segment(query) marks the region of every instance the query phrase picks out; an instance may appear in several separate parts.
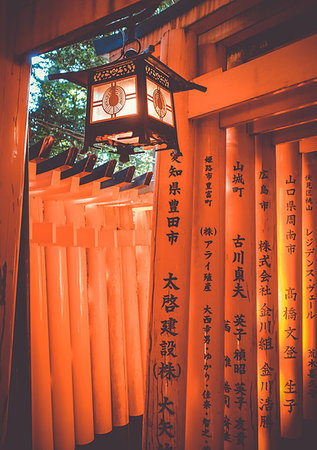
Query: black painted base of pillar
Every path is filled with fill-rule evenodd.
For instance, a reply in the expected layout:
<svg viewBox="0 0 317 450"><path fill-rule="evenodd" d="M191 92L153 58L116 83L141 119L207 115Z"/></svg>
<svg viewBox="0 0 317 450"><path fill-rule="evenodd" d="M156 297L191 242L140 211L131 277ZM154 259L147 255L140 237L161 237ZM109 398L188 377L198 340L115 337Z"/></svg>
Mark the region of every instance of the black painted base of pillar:
<svg viewBox="0 0 317 450"><path fill-rule="evenodd" d="M96 435L95 440L91 443L86 445L76 446L76 450L84 450L88 449L101 450L141 450L142 446L142 424L143 416L136 416L134 417L130 417L130 421L128 425L121 427L115 427L110 433L103 435Z"/></svg>

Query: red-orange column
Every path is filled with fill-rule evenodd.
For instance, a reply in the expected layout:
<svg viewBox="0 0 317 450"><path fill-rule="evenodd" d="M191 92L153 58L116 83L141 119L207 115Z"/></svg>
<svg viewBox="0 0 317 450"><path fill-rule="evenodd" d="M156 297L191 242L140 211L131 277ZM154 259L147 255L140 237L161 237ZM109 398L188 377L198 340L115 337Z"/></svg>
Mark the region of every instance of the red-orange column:
<svg viewBox="0 0 317 450"><path fill-rule="evenodd" d="M224 363L225 369L224 388L225 402L224 431L225 449L239 448L243 447L249 450L257 449L257 413L256 394L257 388L256 365L256 292L255 249L255 205L254 176L254 143L252 138L247 134L244 126L237 128L227 129L226 138L227 156L226 167L226 256L225 309L225 352Z"/></svg>
<svg viewBox="0 0 317 450"><path fill-rule="evenodd" d="M275 149L270 142L270 138L260 136L255 138L255 184L256 196L255 200L256 220L256 276L257 284L256 288L257 306L257 369L258 391L258 450L273 450L278 448L279 422L279 391L278 336L278 305L276 225L276 168Z"/></svg>
<svg viewBox="0 0 317 450"><path fill-rule="evenodd" d="M74 427L73 394L72 369L72 358L70 330L67 259L66 248L58 246L51 245L46 247L46 266L47 288L50 350L51 365L52 387L53 423L54 439L54 445L56 449L67 450L74 448L75 444ZM65 224L64 208L63 203L58 201L48 201L44 203L45 213L45 220L61 225Z"/></svg>
<svg viewBox="0 0 317 450"><path fill-rule="evenodd" d="M301 338L302 332L302 268L301 261L302 255L301 242L301 162L297 142L277 145L276 150L277 194L277 229L278 263L279 318L279 354L280 376L280 409L281 431L282 437L293 438L299 437L301 433L302 419L302 346Z"/></svg>
<svg viewBox="0 0 317 450"><path fill-rule="evenodd" d="M184 113L187 109L187 92L175 96L175 105L180 149L183 155L177 157L169 152L159 152L156 175L156 190L154 196L154 217L152 235L152 274L150 292L150 344L143 435L143 449L172 448L183 449L185 445L185 421L187 353L191 235L192 206L193 164L193 139L191 127ZM192 34L179 29L167 32L161 43L161 52L162 60L185 77L192 78L194 74L194 65L196 49L196 40ZM184 58L184 54L189 54L191 58Z"/></svg>
<svg viewBox="0 0 317 450"><path fill-rule="evenodd" d="M140 328L141 350L143 370L143 376L145 379L146 365L146 347L148 331L148 320L149 298L150 270L150 245L136 245L135 252L136 250L137 276L138 294L139 316ZM139 208L135 208L135 222L136 230L145 233L150 233L151 227L151 221L150 212Z"/></svg>
<svg viewBox="0 0 317 450"><path fill-rule="evenodd" d="M110 352L111 376L112 405L113 423L114 426L122 426L128 424L129 420L128 387L126 349L125 323L121 265L122 263L121 252L116 240L114 247L107 248L106 253L106 269L108 308L109 330ZM114 233L119 228L119 215L118 208L114 207L105 207L105 224L110 233Z"/></svg>
<svg viewBox="0 0 317 450"><path fill-rule="evenodd" d="M86 247L67 247L68 280L69 292L70 326L71 336L73 381L74 407L75 431L76 443L82 445L91 442L94 438L93 412L92 393L91 366L90 347L90 336L88 312L87 279L87 268ZM65 202L66 223L72 225L77 229L84 228L85 224L84 209L83 205L68 203Z"/></svg>
<svg viewBox="0 0 317 450"><path fill-rule="evenodd" d="M91 350L92 376L93 394L94 422L95 432L98 434L104 434L112 431L111 390L110 367L108 317L106 267L106 252L104 248L88 248L88 298ZM86 220L87 226L92 226L100 231L104 225L104 209L102 206L90 205L86 207Z"/></svg>
<svg viewBox="0 0 317 450"><path fill-rule="evenodd" d="M314 153L302 154L302 227L303 259L303 315L302 313L303 327L303 411L304 419L312 420L317 418L317 307L316 303L317 291L317 278L316 274L317 258L317 231L316 227L317 221L317 155L315 151Z"/></svg>
<svg viewBox="0 0 317 450"><path fill-rule="evenodd" d="M44 448L48 450L53 449L53 436L52 413L50 359L49 346L46 280L46 269L45 264L44 249L35 242L30 242L30 325L31 347L31 379L32 401L32 448L35 450L40 450ZM31 222L38 223L43 220L41 212L43 208L42 201L39 197L35 198L30 198L30 212Z"/></svg>
<svg viewBox="0 0 317 450"><path fill-rule="evenodd" d="M0 94L0 118L1 124L0 131L1 153L0 176L1 181L0 188L0 325L1 332L0 340L0 444L3 443L6 435L7 417L11 370L11 364L16 290L18 267L24 173L26 133L28 90L30 70L29 60L17 63L13 54L13 43L15 39L15 29L12 25L15 16L8 2L2 2L0 18L0 57L1 61L0 76L1 81Z"/></svg>
<svg viewBox="0 0 317 450"><path fill-rule="evenodd" d="M131 206L119 207L119 219L120 229L127 234L127 241L121 247L121 262L124 310L125 331L126 339L126 352L128 383L129 411L129 416L135 416L142 415L144 410L144 390L143 375L141 353L139 309L137 291L137 276L135 247L133 241L134 222L133 221L133 212Z"/></svg>
<svg viewBox="0 0 317 450"><path fill-rule="evenodd" d="M202 120L197 128L195 151L193 188L194 192L191 265L189 322L186 415L186 449L193 450L200 448L223 448L223 411L224 405L223 392L224 316L224 268L225 260L224 256L225 180L225 131L219 129L219 120L218 115L210 119Z"/></svg>

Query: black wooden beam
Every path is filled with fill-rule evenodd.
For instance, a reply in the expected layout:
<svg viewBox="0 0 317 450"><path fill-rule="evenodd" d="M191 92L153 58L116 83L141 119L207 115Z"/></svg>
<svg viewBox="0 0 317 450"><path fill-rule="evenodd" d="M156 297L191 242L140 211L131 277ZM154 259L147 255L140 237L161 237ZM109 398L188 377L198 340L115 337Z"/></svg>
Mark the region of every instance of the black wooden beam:
<svg viewBox="0 0 317 450"><path fill-rule="evenodd" d="M100 188L103 189L111 187L120 185L124 183L130 183L133 177L135 170L135 166L129 166L129 167L118 172L116 172L110 180L103 181L100 185Z"/></svg>
<svg viewBox="0 0 317 450"><path fill-rule="evenodd" d="M72 147L67 150L53 157L41 162L37 164L36 175L41 174L56 169L60 169L66 166L72 166L77 156L79 150L75 147Z"/></svg>
<svg viewBox="0 0 317 450"><path fill-rule="evenodd" d="M116 164L117 160L111 160L97 167L89 174L85 176L80 178L80 185L84 185L93 181L96 181L101 179L102 178L111 178L113 174Z"/></svg>
<svg viewBox="0 0 317 450"><path fill-rule="evenodd" d="M185 13L195 6L204 1L204 0L186 0L179 0L177 3L171 6L159 14L154 15L138 24L135 29L135 37L139 39L149 34L172 20L177 18ZM93 41L96 53L98 56L109 53L122 47L122 37L121 33L117 33L101 38L97 39ZM106 34L119 29L120 28L117 24L115 29L110 27L103 30L103 33Z"/></svg>
<svg viewBox="0 0 317 450"><path fill-rule="evenodd" d="M133 179L132 182L126 185L120 187L120 191L124 191L135 188L145 187L149 185L151 181L153 174L153 172L148 172L146 173L141 175Z"/></svg>
<svg viewBox="0 0 317 450"><path fill-rule="evenodd" d="M87 157L75 163L71 168L61 172L61 180L66 179L73 176L78 175L84 172L91 173L95 164L97 157L95 154L92 154Z"/></svg>
<svg viewBox="0 0 317 450"><path fill-rule="evenodd" d="M29 147L29 161L31 161L38 158L48 158L50 154L54 140L55 139L51 136L50 136L45 137L45 138Z"/></svg>

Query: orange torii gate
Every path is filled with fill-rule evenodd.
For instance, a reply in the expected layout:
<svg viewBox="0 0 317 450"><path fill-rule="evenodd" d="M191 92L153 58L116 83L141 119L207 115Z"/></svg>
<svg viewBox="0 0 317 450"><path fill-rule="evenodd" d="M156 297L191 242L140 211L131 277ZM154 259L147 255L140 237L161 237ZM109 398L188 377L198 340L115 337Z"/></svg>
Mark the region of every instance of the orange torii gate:
<svg viewBox="0 0 317 450"><path fill-rule="evenodd" d="M45 141L30 149L30 186L31 338L33 448L72 448L77 444L86 444L94 440L94 435L110 432L113 426L128 425L129 416L143 415L143 365L141 354L141 318L145 329L148 322L144 295L139 301L137 283L146 284L147 277L138 272L136 247L141 261L143 253L147 254L150 243L150 222L146 221L135 227L134 215L141 221L143 215L152 208L152 190L148 188L152 177L151 172L133 179L134 166L114 173L116 161L110 161L93 169L96 158L92 155L75 162L78 150L73 148L47 159L52 142Z"/></svg>
<svg viewBox="0 0 317 450"><path fill-rule="evenodd" d="M315 257L316 253L315 186L317 67L314 52L317 42L314 35L223 72L223 61L214 45L206 44L208 52L201 52L192 30L177 28L159 36L161 58L176 69L208 87L207 94L192 92L175 97L182 156L176 160L167 153L159 155L154 201L150 192L118 189L114 183L131 180L131 167L116 175L111 162L94 170L81 161L75 164L76 149L72 149L55 159L42 152L42 161L30 165L31 217L31 281L33 329L33 376L41 377L43 396L33 388L34 416L43 423L34 427L35 446L53 448L53 433L57 433L58 445L73 447L75 441L83 443L92 438L92 415L96 434L127 423L130 408L139 415L144 391L135 382L144 369L147 380L144 422L144 449L246 448L273 449L283 446L284 438L295 439L302 435L301 427L305 420L316 420L316 306ZM27 81L26 64L17 68L21 75L20 91L25 92ZM65 364L58 357L50 367L49 352L59 352L62 346ZM147 301L150 305L149 340L145 344ZM87 367L90 361L92 369L82 378L76 376L82 363ZM67 401L64 425L59 419L63 396ZM154 208L150 261L150 219L152 204ZM69 278L70 268L80 277L82 285ZM14 282L11 270L7 292L12 296ZM133 293L127 290L126 277L133 277ZM9 266L1 264L1 279L5 279ZM71 345L74 349L74 366L69 363ZM18 134L17 147L22 148L23 133ZM91 332L89 356L87 341L87 327ZM192 55L186 63L181 56L185 51ZM130 347L135 347L136 359L131 361ZM19 78L14 71L13 92ZM10 158L6 158L4 168L10 170ZM18 224L18 213L11 211L11 215ZM18 126L23 128L24 118L19 116ZM150 262L145 269L141 254ZM80 332L73 327L75 321L81 324ZM9 200L19 195L10 191ZM130 267L122 267L126 257ZM60 267L59 277L52 269ZM126 342L133 329L132 342ZM74 292L80 301L73 303ZM200 60L199 68L191 62ZM135 288L140 294L136 303ZM21 167L23 158L17 153ZM11 235L18 235L16 226Z"/></svg>

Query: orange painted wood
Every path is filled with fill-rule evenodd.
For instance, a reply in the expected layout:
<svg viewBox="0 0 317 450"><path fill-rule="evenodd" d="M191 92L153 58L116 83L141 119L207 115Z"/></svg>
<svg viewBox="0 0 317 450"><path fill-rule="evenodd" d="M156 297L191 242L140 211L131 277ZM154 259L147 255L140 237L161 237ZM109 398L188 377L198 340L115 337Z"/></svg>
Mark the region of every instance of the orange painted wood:
<svg viewBox="0 0 317 450"><path fill-rule="evenodd" d="M114 2L104 2L100 0L93 2L80 2L80 8L77 2L68 2L66 3L61 0L56 0L53 4L46 0L40 0L32 4L25 2L16 12L16 24L18 32L15 44L15 53L19 55L39 49L43 52L61 46L68 45L75 40L82 40L86 36L96 36L98 26L102 30L109 21L108 15L113 15L113 19L128 15L131 8L124 12L119 12L121 9L146 2L138 0L117 0ZM46 21L49 13L50 20ZM45 21L46 27L41 26Z"/></svg>
<svg viewBox="0 0 317 450"><path fill-rule="evenodd" d="M76 244L81 247L88 247L86 248L96 247L98 244L97 239L98 241L98 235L95 229L94 228L86 227L83 226L82 228L78 228L77 231L76 236L77 234L77 240Z"/></svg>
<svg viewBox="0 0 317 450"><path fill-rule="evenodd" d="M301 140L299 144L301 153L306 153L313 152L317 151L317 136L313 136L315 137L312 137Z"/></svg>
<svg viewBox="0 0 317 450"><path fill-rule="evenodd" d="M317 44L317 36L312 36L277 50L222 73L218 70L195 78L195 82L207 87L207 92L203 93L195 90L189 92L189 118L197 118L202 116L231 106L235 104L267 94L272 93L290 86L309 81L316 78L317 64L314 57L314 50Z"/></svg>
<svg viewBox="0 0 317 450"><path fill-rule="evenodd" d="M279 315L279 354L280 376L280 415L281 437L294 438L301 436L302 428L302 308L302 268L301 229L301 163L298 142L276 145L277 200L277 231L278 267Z"/></svg>
<svg viewBox="0 0 317 450"><path fill-rule="evenodd" d="M112 410L110 365L109 342L108 307L107 303L106 260L105 249L101 247L88 249L88 299L91 351L92 373L93 399L95 434L104 434L112 431ZM90 206L86 208L86 219L87 225L99 230L104 226L104 210L103 206Z"/></svg>
<svg viewBox="0 0 317 450"><path fill-rule="evenodd" d="M224 301L224 270L225 260L224 256L225 222L225 131L219 129L219 116L201 120L198 126L196 137L193 185L194 192L190 286L187 383L186 406L186 439L185 446L186 450L194 450L205 447L216 448L222 448L223 444L224 423L223 419L224 401L223 391L224 377L223 357L224 353Z"/></svg>
<svg viewBox="0 0 317 450"><path fill-rule="evenodd" d="M56 243L56 224L51 222L33 222L32 227L32 234L31 241L44 245L47 244L51 244ZM42 200L39 198L38 196L39 200Z"/></svg>
<svg viewBox="0 0 317 450"><path fill-rule="evenodd" d="M142 361L143 371L143 377L145 382L146 366L147 340L148 336L149 312L149 297L150 275L151 254L150 245L150 241L137 239L138 233L140 237L144 236L151 235L151 219L147 211L140 208L135 208L136 245L135 249L136 255L137 279L138 298L139 316Z"/></svg>
<svg viewBox="0 0 317 450"><path fill-rule="evenodd" d="M257 402L258 408L258 450L278 450L279 426L279 368L278 351L279 347L278 338L278 300L277 277L277 253L276 230L276 168L275 149L268 136L256 136L255 141L255 200L256 222L256 269L257 325L257 390L258 398Z"/></svg>
<svg viewBox="0 0 317 450"><path fill-rule="evenodd" d="M225 356L224 363L225 367L224 390L225 397L224 436L224 449L233 449L243 445L246 449L251 450L257 448L257 413L256 394L257 386L255 345L256 341L256 278L255 243L254 168L254 143L253 138L247 135L245 127L226 129L226 254L225 283Z"/></svg>
<svg viewBox="0 0 317 450"><path fill-rule="evenodd" d="M120 247L116 246L106 250L106 270L108 309L109 330L110 352L111 376L111 386L112 398L115 399L112 405L112 417L114 426L125 426L129 421L128 386L125 325L122 278L122 272L121 268L122 262ZM105 226L111 230L119 226L119 219L117 209L112 207L104 207L105 221Z"/></svg>
<svg viewBox="0 0 317 450"><path fill-rule="evenodd" d="M239 103L221 111L220 116L220 126L224 128L235 126L251 122L256 119L268 117L269 118L278 113L291 112L304 107L310 107L317 103L317 81L288 87L277 92L272 95L268 94L245 102Z"/></svg>
<svg viewBox="0 0 317 450"><path fill-rule="evenodd" d="M77 244L77 240L76 229L73 225L70 225L66 224L68 225L58 226L56 228L56 243L61 246L65 246L68 247L73 246Z"/></svg>
<svg viewBox="0 0 317 450"><path fill-rule="evenodd" d="M92 395L91 360L90 351L90 336L88 310L87 279L87 267L86 248L80 244L78 247L71 246L67 248L67 266L69 293L70 328L71 336L72 361L73 383L74 407L75 432L76 444L82 445L87 444L94 440L93 410ZM66 222L77 227L85 226L84 206L65 202L65 206Z"/></svg>
<svg viewBox="0 0 317 450"><path fill-rule="evenodd" d="M147 381L143 434L143 449L155 449L159 447L185 448L185 425L188 319L192 202L193 134L185 113L187 106L187 93L175 94L175 107L180 149L183 155L176 160L169 152L158 152L154 201L155 216L153 222L150 298L150 321L149 330L150 342L147 373ZM190 33L185 34L184 30L178 29L166 33L161 42L161 60L185 77L192 78L195 73L196 43L195 36ZM191 54L190 58L183 58L184 53Z"/></svg>
<svg viewBox="0 0 317 450"><path fill-rule="evenodd" d="M317 363L317 311L316 300L317 290L316 286L317 282L316 273L317 256L316 252L317 236L317 231L316 227L317 219L317 153L312 153L302 154L302 240L303 246L302 250L303 258L303 310L302 314L303 328L303 413L304 419L309 420L317 419L317 399L316 395L317 387L317 375L316 371Z"/></svg>
<svg viewBox="0 0 317 450"><path fill-rule="evenodd" d="M124 306L124 315L126 342L126 352L127 366L128 386L129 416L135 416L142 415L144 411L144 392L143 373L141 351L139 310L137 286L137 276L135 247L131 239L129 245L121 246L122 291ZM119 207L119 227L124 230L130 231L134 230L133 212L131 206Z"/></svg>
<svg viewBox="0 0 317 450"><path fill-rule="evenodd" d="M31 345L31 379L32 401L32 449L37 450L46 449L53 450L53 435L52 412L50 360L49 345L48 317L47 308L46 273L44 248L35 243L30 243L30 323ZM39 198L30 198L30 214L34 220L40 220L42 203Z"/></svg>
<svg viewBox="0 0 317 450"><path fill-rule="evenodd" d="M54 444L57 449L68 449L75 447L74 419L73 396L72 363L72 357L70 323L69 308L68 281L67 261L66 248L58 246L46 246L46 266L49 333L51 364L52 390L53 423L54 437ZM53 221L60 226L65 222L64 207L62 203L54 201L44 203L45 212L43 219Z"/></svg>
<svg viewBox="0 0 317 450"><path fill-rule="evenodd" d="M0 302L0 326L1 330L0 355L0 445L5 440L7 421L7 411L9 403L9 392L15 307L17 275L19 256L19 250L24 172L26 131L28 88L30 68L29 61L25 60L18 62L14 60L12 45L14 38L15 30L9 24L12 18L10 14L12 9L9 1L2 1L0 8L0 120L1 125L0 130L1 157L0 174L0 202L1 206L0 217L0 283L1 287Z"/></svg>

